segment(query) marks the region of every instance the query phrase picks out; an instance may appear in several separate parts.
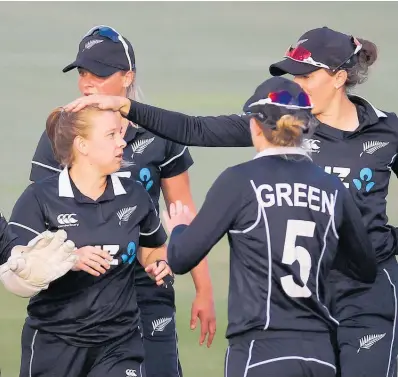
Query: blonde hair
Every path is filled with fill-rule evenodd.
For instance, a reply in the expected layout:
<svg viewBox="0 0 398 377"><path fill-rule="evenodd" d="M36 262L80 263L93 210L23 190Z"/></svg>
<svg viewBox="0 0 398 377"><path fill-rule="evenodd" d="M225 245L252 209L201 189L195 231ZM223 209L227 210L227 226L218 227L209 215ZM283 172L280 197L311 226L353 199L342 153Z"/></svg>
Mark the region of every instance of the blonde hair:
<svg viewBox="0 0 398 377"><path fill-rule="evenodd" d="M54 109L48 117L46 123L46 131L51 143L54 154L57 161L64 166L71 166L74 159L73 148L73 144L76 137L79 136L86 138L88 136L91 126L91 119L92 115L102 110L92 106L88 106L77 112L67 112L61 107Z"/></svg>
<svg viewBox="0 0 398 377"><path fill-rule="evenodd" d="M276 128L277 129L273 130L262 128L264 135L270 143L277 146L292 147L301 147L303 143L303 133L306 127L305 122L292 115L283 115L276 123Z"/></svg>

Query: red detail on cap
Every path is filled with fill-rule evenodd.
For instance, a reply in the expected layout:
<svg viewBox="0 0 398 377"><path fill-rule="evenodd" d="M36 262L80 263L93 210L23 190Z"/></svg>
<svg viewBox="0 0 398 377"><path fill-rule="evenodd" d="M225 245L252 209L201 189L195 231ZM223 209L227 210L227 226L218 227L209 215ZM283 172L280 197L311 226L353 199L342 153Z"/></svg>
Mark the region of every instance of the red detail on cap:
<svg viewBox="0 0 398 377"><path fill-rule="evenodd" d="M286 56L298 61L303 61L311 57L311 52L301 46L298 46L294 48L289 48L285 55Z"/></svg>

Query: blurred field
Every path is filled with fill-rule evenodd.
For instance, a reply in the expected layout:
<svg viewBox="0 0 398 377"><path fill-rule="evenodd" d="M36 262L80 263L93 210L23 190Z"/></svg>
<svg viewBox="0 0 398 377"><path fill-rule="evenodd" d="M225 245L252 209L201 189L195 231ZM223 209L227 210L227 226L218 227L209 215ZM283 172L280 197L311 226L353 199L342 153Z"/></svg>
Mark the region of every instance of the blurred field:
<svg viewBox="0 0 398 377"><path fill-rule="evenodd" d="M81 36L91 27L97 24L109 24L129 38L135 48L139 80L147 101L152 104L195 114L215 114L239 112L242 105L258 84L268 77L268 65L280 56L307 29L326 25L357 36L371 39L379 45L380 58L369 81L358 91L383 110L396 111L396 80L393 74L397 66L396 40L398 3L392 2L306 2L256 3L246 2L200 3L82 2L58 3L42 2L22 3L1 2L0 7L1 68L2 73L0 106L2 129L0 168L3 174L2 178L0 207L8 216L16 199L27 184L31 158L46 117L53 107L61 105L77 96L76 73L62 74L61 69L74 59ZM211 350L197 347L198 334L189 331L189 314L194 292L189 276L179 278L177 284L178 321L181 359L186 377L222 376L225 342L226 313L228 270L228 250L224 240L213 251L210 258L218 316L218 334ZM0 368L2 377L17 377L19 368L20 329L26 313L26 301L9 296L0 286ZM191 172L193 192L199 206L207 190L221 169L251 157L254 151L249 149L192 149L196 163ZM389 200L389 211L392 223L398 224L398 208L394 193L397 187L394 179Z"/></svg>

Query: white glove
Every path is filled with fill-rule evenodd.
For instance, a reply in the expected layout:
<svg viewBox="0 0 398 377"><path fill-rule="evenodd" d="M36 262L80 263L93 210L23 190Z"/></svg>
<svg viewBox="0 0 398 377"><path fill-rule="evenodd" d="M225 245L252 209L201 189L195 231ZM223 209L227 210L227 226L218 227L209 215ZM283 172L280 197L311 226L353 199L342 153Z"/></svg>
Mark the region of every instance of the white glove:
<svg viewBox="0 0 398 377"><path fill-rule="evenodd" d="M48 288L49 283L63 276L74 266L78 259L78 255L74 254L75 245L71 240L66 240L67 236L65 230L59 230L55 234L47 231L38 236L29 243L28 246L15 246L12 250L11 255L6 264L0 267L0 277L7 289L16 294L23 297L31 297L44 289Z"/></svg>

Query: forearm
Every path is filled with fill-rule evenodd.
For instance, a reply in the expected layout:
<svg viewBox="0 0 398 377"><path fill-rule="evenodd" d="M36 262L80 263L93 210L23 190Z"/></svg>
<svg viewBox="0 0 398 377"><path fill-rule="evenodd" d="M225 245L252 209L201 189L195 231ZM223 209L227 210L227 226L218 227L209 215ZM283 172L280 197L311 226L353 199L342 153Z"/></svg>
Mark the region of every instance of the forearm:
<svg viewBox="0 0 398 377"><path fill-rule="evenodd" d="M170 204L179 200L185 205L189 207L190 211L194 214L196 214L195 204L192 197L191 192L188 171L172 178L164 179L162 181L162 190L168 212L170 208ZM212 287L207 258L204 258L196 267L191 270L191 275L195 286L196 292L212 291Z"/></svg>
<svg viewBox="0 0 398 377"><path fill-rule="evenodd" d="M235 115L227 116L192 116L147 105L132 101L130 104L126 103L120 110L121 114L128 119L147 129L156 135L169 140L188 146L223 147L252 147L252 142L248 120Z"/></svg>
<svg viewBox="0 0 398 377"><path fill-rule="evenodd" d="M138 259L142 266L145 267L159 260L166 260L167 262L167 250L165 246L164 246L157 248L153 249L145 248L141 248L139 253L138 255Z"/></svg>
<svg viewBox="0 0 398 377"><path fill-rule="evenodd" d="M206 257L211 248L206 246L203 247L201 243L193 241L191 237L187 236L186 230L188 229L188 225L178 225L173 230L171 234L167 250L167 254L168 262L173 272L176 274L182 275L187 273L198 266L201 261ZM196 243L196 247L192 245Z"/></svg>
<svg viewBox="0 0 398 377"><path fill-rule="evenodd" d="M208 292L212 291L212 286L211 279L208 262L206 257L193 269L191 270L191 274L195 287L196 292L199 293L204 292Z"/></svg>

